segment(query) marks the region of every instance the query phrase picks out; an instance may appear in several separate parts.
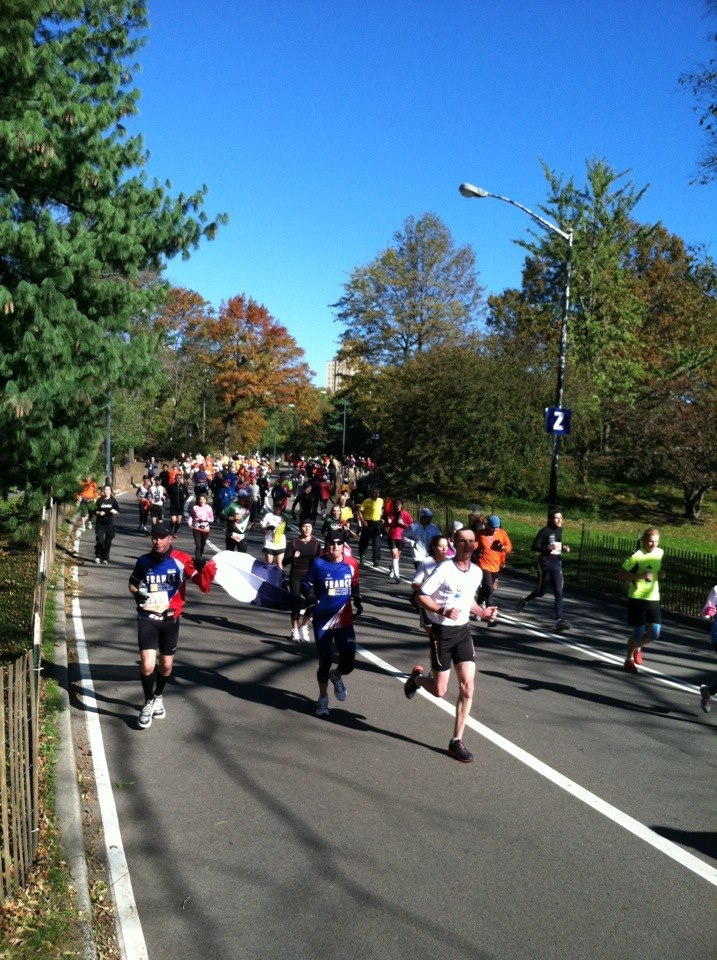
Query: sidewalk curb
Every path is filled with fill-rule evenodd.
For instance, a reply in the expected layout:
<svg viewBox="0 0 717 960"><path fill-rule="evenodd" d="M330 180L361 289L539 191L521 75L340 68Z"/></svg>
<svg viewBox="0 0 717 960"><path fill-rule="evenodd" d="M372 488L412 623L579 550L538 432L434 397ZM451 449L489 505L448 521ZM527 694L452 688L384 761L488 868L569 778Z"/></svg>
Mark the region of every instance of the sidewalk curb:
<svg viewBox="0 0 717 960"><path fill-rule="evenodd" d="M54 631L54 658L62 707L58 717L59 741L56 766L56 812L64 858L68 865L68 871L76 897L76 903L80 915L78 919L81 936L81 960L96 960L97 953L92 920L92 905L90 899L80 795L76 768L70 704L64 581L66 564L62 561L55 593L56 621Z"/></svg>

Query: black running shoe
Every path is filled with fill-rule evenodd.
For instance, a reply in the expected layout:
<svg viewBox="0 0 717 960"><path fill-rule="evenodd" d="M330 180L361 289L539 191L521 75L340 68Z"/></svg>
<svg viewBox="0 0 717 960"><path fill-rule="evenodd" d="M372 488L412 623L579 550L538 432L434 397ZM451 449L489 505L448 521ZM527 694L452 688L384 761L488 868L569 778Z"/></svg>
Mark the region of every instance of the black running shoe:
<svg viewBox="0 0 717 960"><path fill-rule="evenodd" d="M463 763L468 763L473 762L474 758L471 752L466 748L462 739L452 739L449 744L448 751L449 756Z"/></svg>
<svg viewBox="0 0 717 960"><path fill-rule="evenodd" d="M411 673L404 684L404 691L405 695L408 699L412 699L415 695L418 689L417 682L417 678L423 676L423 666L417 665L412 669Z"/></svg>
<svg viewBox="0 0 717 960"><path fill-rule="evenodd" d="M516 612L520 613L524 608L526 604L526 600L525 598L521 598L516 604Z"/></svg>

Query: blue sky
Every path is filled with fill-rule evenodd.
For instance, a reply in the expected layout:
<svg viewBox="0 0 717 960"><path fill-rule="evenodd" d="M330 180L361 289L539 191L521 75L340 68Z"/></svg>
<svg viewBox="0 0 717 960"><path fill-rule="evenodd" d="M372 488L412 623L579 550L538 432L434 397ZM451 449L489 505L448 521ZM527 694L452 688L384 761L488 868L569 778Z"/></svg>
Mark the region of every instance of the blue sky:
<svg viewBox="0 0 717 960"><path fill-rule="evenodd" d="M717 186L689 186L703 143L691 97L678 84L679 75L712 57L717 20L707 18L704 0L471 0L149 0L150 29L135 81L142 94L132 132L141 132L150 153L149 176L171 181L173 193L209 186L206 213L228 212L231 221L186 261L173 260L165 273L172 283L194 290L215 306L241 292L265 305L304 350L318 387L326 385L325 365L335 354L341 328L331 310L353 268L367 264L390 244L407 217L433 211L447 224L456 243L474 246L481 283L492 293L519 284L523 253L513 242L532 225L527 215L498 200L465 200L457 187L466 180L537 210L548 194L539 158L554 170L583 184L586 160L598 157L648 191L636 212L643 222L660 221L690 244L704 244L717 259Z"/></svg>

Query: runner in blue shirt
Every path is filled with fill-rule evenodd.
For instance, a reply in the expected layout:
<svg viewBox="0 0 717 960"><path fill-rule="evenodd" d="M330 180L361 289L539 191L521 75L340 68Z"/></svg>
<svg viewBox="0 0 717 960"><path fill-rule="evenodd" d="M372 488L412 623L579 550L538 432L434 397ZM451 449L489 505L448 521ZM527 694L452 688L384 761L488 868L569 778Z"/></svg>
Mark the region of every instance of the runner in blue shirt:
<svg viewBox="0 0 717 960"><path fill-rule="evenodd" d="M129 580L129 589L137 605L138 642L140 653L140 675L145 701L138 717L139 729L147 729L155 718L160 719L166 716L163 700L163 691L172 671L178 640L180 618L185 602L186 581L193 579L205 593L209 590L209 580L201 577L202 561L198 562L184 552L173 550L171 527L161 520L151 529L152 550L138 559Z"/></svg>
<svg viewBox="0 0 717 960"><path fill-rule="evenodd" d="M356 642L353 624L352 599L355 606L356 616L360 616L363 610L360 593L358 564L353 556L344 557L344 538L342 534L331 533L326 541L324 555L314 560L302 587L302 593L314 602L312 613L314 634L319 660L317 675L319 694L316 709L316 716L329 716L328 699L328 682L332 682L337 700L344 701L348 696L342 677L354 670L356 647ZM332 670L332 648L335 643L339 655L338 668Z"/></svg>

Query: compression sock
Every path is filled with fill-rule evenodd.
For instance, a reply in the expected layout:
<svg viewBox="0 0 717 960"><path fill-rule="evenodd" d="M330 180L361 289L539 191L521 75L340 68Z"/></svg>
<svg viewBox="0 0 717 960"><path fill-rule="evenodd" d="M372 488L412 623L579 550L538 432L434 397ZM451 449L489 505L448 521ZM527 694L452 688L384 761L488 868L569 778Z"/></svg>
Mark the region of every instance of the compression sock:
<svg viewBox="0 0 717 960"><path fill-rule="evenodd" d="M154 695L154 688L155 678L153 673L147 676L141 674L141 680L145 701L152 699Z"/></svg>

